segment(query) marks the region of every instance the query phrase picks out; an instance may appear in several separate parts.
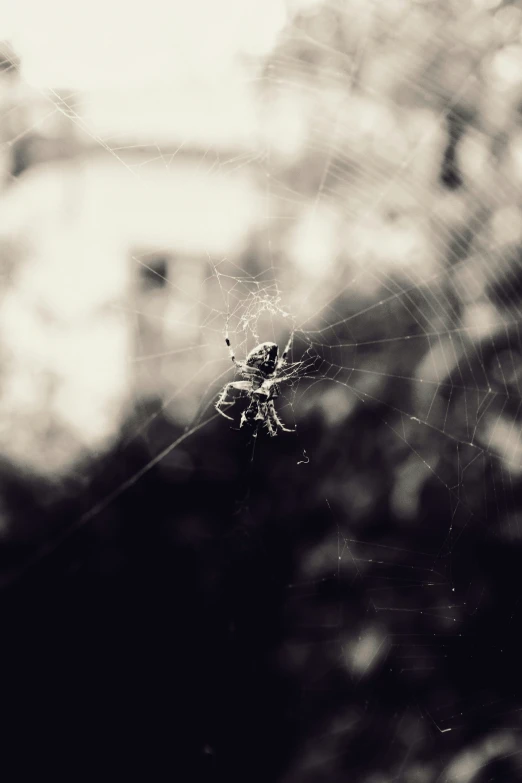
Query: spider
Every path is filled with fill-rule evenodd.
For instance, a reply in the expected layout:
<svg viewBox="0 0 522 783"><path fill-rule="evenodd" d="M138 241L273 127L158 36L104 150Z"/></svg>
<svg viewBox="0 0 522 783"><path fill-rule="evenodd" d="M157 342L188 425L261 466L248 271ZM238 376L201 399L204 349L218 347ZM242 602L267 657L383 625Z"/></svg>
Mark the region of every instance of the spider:
<svg viewBox="0 0 522 783"><path fill-rule="evenodd" d="M295 431L284 426L275 409L273 400L279 396L279 384L295 377L296 371L300 364L288 365L287 358L293 339L292 334L280 358L278 358L278 345L273 342L263 342L251 350L244 361L237 361L228 337L224 338L232 360L241 375L245 380L229 382L224 386L215 405L217 411L226 418L234 420L221 409L226 405L231 406L236 402L227 400L228 392L233 389L244 393L249 399L249 406L241 413L240 428L247 424L257 426L261 423L265 424L270 436L276 436L279 429L285 432ZM286 367L286 373L281 372Z"/></svg>

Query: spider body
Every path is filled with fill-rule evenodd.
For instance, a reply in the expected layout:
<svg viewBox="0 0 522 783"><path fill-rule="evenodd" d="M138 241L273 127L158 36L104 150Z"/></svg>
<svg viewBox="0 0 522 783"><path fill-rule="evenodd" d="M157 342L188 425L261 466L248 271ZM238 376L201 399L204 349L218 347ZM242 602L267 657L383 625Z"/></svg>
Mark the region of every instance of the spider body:
<svg viewBox="0 0 522 783"><path fill-rule="evenodd" d="M234 389L249 398L249 406L241 413L240 428L247 424L256 427L263 423L271 436L275 436L279 430L290 432L294 430L286 428L276 412L273 401L279 396L279 383L293 379L296 374L296 366L288 366L287 357L292 341L292 336L279 359L278 355L279 351L277 343L271 342L263 342L251 350L244 361L237 361L228 337L225 341L229 349L230 356L238 371L244 380L231 382L225 385L215 405L217 411L227 419L233 418L223 411L223 406L232 406L235 401L227 399L229 392Z"/></svg>
<svg viewBox="0 0 522 783"><path fill-rule="evenodd" d="M278 347L276 343L270 342L264 342L251 350L247 356L245 363L247 367L251 367L259 371L263 375L268 376L274 372L276 368L278 353Z"/></svg>

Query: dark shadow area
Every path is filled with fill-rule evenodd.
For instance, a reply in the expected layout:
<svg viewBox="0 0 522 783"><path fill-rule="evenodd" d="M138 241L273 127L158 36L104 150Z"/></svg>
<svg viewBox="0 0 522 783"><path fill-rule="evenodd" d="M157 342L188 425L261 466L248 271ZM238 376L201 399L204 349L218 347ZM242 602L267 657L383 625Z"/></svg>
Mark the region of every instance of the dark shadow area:
<svg viewBox="0 0 522 783"><path fill-rule="evenodd" d="M495 533L499 515L493 494L483 513L471 515L469 507L456 513L435 480L424 489L415 525L406 529L389 509L392 487L380 409L366 409L334 435L311 419L304 425L310 455L322 455L314 466L296 466L295 440L259 436L252 464L252 442L218 419L209 431L196 434L183 445L193 470L154 467L98 514L63 539L63 531L148 463L150 451L143 444L117 447L93 470L91 482L58 502L47 502L45 489L6 475L3 506L15 518L53 529L58 539L33 529L32 546L4 543L0 552L10 582L1 591L2 658L7 673L3 699L9 737L32 749L20 763L76 778L120 779L134 773L155 779L180 779L185 781L345 780L347 775L363 779L372 769L398 769L408 756L408 743L413 743L416 763L445 761L467 744L477 743L490 732L514 723L522 691L519 686L520 544L502 540ZM335 499L347 477L380 476L363 541L353 545L365 567L364 574L340 571L333 557L320 579L299 585L299 565L320 542L351 535L351 524ZM398 642L365 677L349 677L343 664L343 638L374 616L384 584L387 605L386 631ZM408 585L408 570L422 565L449 579L455 593L446 593L466 609L444 633L437 619L438 590L433 596L424 578ZM167 421L155 422L165 438L178 434ZM41 547L61 538L61 544L40 558ZM458 534L444 550L452 520ZM421 671L408 671L408 654ZM373 559L367 554L384 550L386 556ZM495 780L514 780L501 770ZM506 770L509 760L495 762Z"/></svg>

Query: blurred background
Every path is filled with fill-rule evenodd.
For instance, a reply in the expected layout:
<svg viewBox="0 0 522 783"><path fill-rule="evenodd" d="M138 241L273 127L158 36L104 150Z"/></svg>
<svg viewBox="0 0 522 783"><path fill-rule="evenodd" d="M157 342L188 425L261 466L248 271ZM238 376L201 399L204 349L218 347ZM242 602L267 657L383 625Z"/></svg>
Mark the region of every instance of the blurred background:
<svg viewBox="0 0 522 783"><path fill-rule="evenodd" d="M19 776L47 770L73 778L124 780L132 770L151 780L216 781L475 783L522 780L519 624L522 616L521 396L522 370L522 3L491 0L247 0L77 4L24 0L0 13L0 614L5 685L6 749L16 748ZM224 338L228 335L239 360L260 341L292 342L290 359L299 364L298 377L283 385L275 409L291 433L238 428L244 399L228 409L230 423L213 410L218 393L235 376Z"/></svg>

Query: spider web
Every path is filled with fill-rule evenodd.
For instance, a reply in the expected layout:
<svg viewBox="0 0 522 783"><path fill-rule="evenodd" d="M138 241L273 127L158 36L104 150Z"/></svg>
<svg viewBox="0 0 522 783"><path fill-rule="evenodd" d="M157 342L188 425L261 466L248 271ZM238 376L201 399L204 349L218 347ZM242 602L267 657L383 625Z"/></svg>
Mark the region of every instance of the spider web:
<svg viewBox="0 0 522 783"><path fill-rule="evenodd" d="M285 585L286 637L281 663L301 684L305 705L303 752L288 780L336 779L352 744L364 755L378 715L387 726L385 743L373 755L377 778L360 761L360 780L473 780L496 759L517 763L520 699L472 676L460 694L443 679L447 659L472 663L476 619L500 599L472 559L494 566L477 544L477 529L492 546L520 542L519 483L521 471L520 194L522 135L520 128L521 9L514 3L319 2L288 5L285 22L262 57L245 57L234 96L253 96L254 115L226 122L213 138L197 125L171 136L146 123L137 142L129 129L141 114L146 91L131 93L127 122L116 133L101 110L116 97L55 90L56 85L28 86L17 62L12 65L38 108L6 142L10 151L28 137L63 138L88 149L88 164L57 177L38 167L8 185L6 242L20 234L49 192L64 211L71 196L71 243L87 239L85 259L121 257L103 298L92 297L103 326L114 325L113 353L86 369L95 380L116 357L126 369L117 385L100 400L106 423L92 436L81 431L76 415L63 419L63 394L43 402L47 424L23 440L6 431L4 454L38 472L66 473L71 462L88 476L93 449L109 450L126 416L125 446L142 440L148 448L146 462L123 478L115 476L110 489L67 527L64 538L94 519L156 467L170 474L190 472L203 437L242 444L249 462L243 510L256 519L254 498L269 484L266 459L274 439L255 446L248 432L233 430L214 410L215 397L234 373L225 344L227 334L240 360L259 342L273 339L281 348L293 334L292 357L304 369L276 402L278 413L297 435L279 434L274 453L285 455L285 486L313 485L324 524L306 535L293 579ZM496 638L478 638L494 673L508 654L520 600L515 585L503 594ZM56 313L55 299L38 281L36 267L25 260L3 308L5 327L24 294L38 295ZM401 693L388 711L379 691L386 676ZM22 366L32 354L21 339L7 346ZM76 271L57 266L77 293L82 286ZM333 706L328 715L318 708L319 693L329 693ZM84 275L86 280L108 276L101 262ZM465 730L470 723L488 727L471 739ZM92 241L92 227L104 212L101 236ZM391 533L373 521L380 516L395 524ZM36 437L43 449L27 449L27 441ZM13 382L6 410L21 386ZM27 406L11 424L20 428ZM104 336L91 349L99 358ZM77 316L62 308L66 323ZM240 400L233 410L239 428ZM72 429L78 440L66 449ZM35 251L17 247L23 258Z"/></svg>

